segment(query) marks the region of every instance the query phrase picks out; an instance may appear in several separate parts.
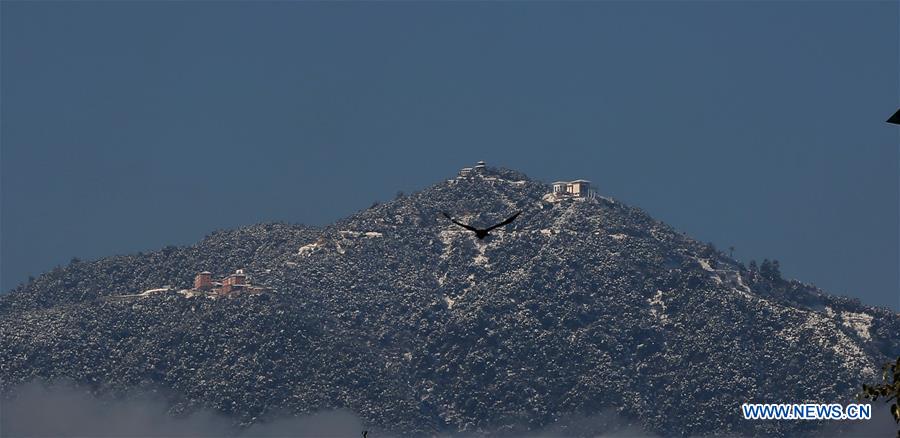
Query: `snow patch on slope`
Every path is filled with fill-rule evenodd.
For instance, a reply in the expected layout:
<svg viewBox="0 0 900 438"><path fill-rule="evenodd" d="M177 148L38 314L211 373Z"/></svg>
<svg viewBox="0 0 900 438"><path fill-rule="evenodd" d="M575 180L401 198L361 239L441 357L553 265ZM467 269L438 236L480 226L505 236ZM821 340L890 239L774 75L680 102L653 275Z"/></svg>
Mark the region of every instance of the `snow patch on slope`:
<svg viewBox="0 0 900 438"><path fill-rule="evenodd" d="M478 252L473 259L473 263L477 265L485 266L489 265L489 260L485 253L487 246L486 244L476 244Z"/></svg>
<svg viewBox="0 0 900 438"><path fill-rule="evenodd" d="M651 315L658 319L660 322L664 323L668 322L668 318L666 314L666 306L663 300L663 293L661 290L657 290L656 294L652 297L646 300L650 306L650 311Z"/></svg>
<svg viewBox="0 0 900 438"><path fill-rule="evenodd" d="M870 330L873 316L865 313L842 312L841 315L844 326L854 329L861 338L871 341L871 337Z"/></svg>
<svg viewBox="0 0 900 438"><path fill-rule="evenodd" d="M791 343L806 342L814 342L822 348L829 348L838 356L843 358L842 365L848 371L853 373L861 370L864 378L870 378L875 375L875 368L864 351L849 337L840 329L834 321L823 316L817 312L804 312L794 309L805 314L807 319L800 326L794 325L788 325L778 333L779 337ZM834 334L831 338L823 334Z"/></svg>
<svg viewBox="0 0 900 438"><path fill-rule="evenodd" d="M303 256L308 256L314 252L318 250L324 246L324 244L319 242L315 242L310 244L305 245L299 248L298 255Z"/></svg>
<svg viewBox="0 0 900 438"><path fill-rule="evenodd" d="M443 249L440 258L445 261L450 255L452 249L454 238L460 233L456 231L446 230L442 230L439 234L439 238L443 245Z"/></svg>

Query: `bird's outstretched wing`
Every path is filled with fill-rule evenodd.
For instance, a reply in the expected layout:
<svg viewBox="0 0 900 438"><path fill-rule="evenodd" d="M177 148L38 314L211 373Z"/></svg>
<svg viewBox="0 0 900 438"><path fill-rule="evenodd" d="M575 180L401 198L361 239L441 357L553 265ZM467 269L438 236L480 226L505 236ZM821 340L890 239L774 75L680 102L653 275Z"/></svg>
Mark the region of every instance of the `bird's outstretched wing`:
<svg viewBox="0 0 900 438"><path fill-rule="evenodd" d="M489 231L506 225L510 223L516 219L522 212L520 211L503 221L499 223L487 228L486 231Z"/></svg>
<svg viewBox="0 0 900 438"><path fill-rule="evenodd" d="M474 227L470 226L459 222L453 219L448 213L444 212L442 212L445 217L455 224L469 230L475 232L479 230Z"/></svg>
<svg viewBox="0 0 900 438"><path fill-rule="evenodd" d="M885 122L900 125L900 109L899 109Z"/></svg>

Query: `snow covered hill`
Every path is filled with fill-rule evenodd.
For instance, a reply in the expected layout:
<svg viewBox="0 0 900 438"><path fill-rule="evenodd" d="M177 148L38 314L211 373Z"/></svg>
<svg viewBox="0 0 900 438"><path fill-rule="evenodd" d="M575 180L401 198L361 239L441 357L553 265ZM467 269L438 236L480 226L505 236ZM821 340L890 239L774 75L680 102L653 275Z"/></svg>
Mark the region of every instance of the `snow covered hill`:
<svg viewBox="0 0 900 438"><path fill-rule="evenodd" d="M377 429L410 435L465 432L498 434L543 429L568 419L612 411L653 433L668 435L743 433L783 436L815 432L819 422L747 422L738 416L741 402L851 402L862 383L874 380L881 363L900 354L900 314L824 293L813 286L780 278L776 269L749 269L706 244L690 239L637 209L605 197L547 202L550 187L512 170L489 168L484 173L451 179L421 191L368 209L323 228L270 223L215 233L194 246L72 264L45 274L0 299L0 387L8 396L22 382L68 378L89 386L97 393L125 393L136 388L167 388L173 414L211 407L247 425L282 412L305 413L328 408L348 408ZM194 275L206 269L219 276L243 268L271 293L217 300L161 292L123 301L106 298L164 287L189 288ZM441 217L442 210L475 225L490 225L518 210L524 211L516 221L482 241ZM603 424L581 429L559 429L558 433L601 433Z"/></svg>

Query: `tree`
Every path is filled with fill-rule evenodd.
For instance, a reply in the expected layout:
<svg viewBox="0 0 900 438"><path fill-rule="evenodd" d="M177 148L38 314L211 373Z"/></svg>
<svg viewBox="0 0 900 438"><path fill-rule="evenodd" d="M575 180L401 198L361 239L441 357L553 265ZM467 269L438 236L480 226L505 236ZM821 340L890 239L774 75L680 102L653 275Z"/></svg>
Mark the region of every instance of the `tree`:
<svg viewBox="0 0 900 438"><path fill-rule="evenodd" d="M859 397L876 401L880 397L884 397L886 403L893 401L890 407L890 412L895 420L900 426L900 407L898 407L898 401L900 401L900 357L898 357L894 363L887 363L882 366L882 383L877 385L869 385L863 384L863 390ZM892 382L888 384L888 376L891 376ZM897 437L900 438L900 428L897 432Z"/></svg>
<svg viewBox="0 0 900 438"><path fill-rule="evenodd" d="M765 278L771 281L776 281L781 279L780 266L779 262L776 260L772 260L764 259L759 269L761 275Z"/></svg>

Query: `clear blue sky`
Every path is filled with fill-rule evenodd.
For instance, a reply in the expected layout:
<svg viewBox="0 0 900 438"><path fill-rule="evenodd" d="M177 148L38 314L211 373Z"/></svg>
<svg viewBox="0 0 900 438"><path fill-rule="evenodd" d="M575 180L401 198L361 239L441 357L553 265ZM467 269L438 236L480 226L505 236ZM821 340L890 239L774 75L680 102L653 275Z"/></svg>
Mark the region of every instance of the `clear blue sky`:
<svg viewBox="0 0 900 438"><path fill-rule="evenodd" d="M588 178L601 192L640 207L688 234L723 248L734 245L738 259L778 258L787 275L872 304L898 308L898 143L900 128L883 122L898 106L898 2L611 2L529 3L107 2L3 2L0 50L0 163L2 167L0 269L3 290L77 256L86 259L195 242L212 230L271 220L323 225L402 191L417 191L480 159L520 170L541 180Z"/></svg>

